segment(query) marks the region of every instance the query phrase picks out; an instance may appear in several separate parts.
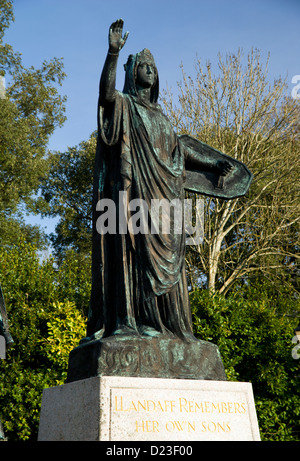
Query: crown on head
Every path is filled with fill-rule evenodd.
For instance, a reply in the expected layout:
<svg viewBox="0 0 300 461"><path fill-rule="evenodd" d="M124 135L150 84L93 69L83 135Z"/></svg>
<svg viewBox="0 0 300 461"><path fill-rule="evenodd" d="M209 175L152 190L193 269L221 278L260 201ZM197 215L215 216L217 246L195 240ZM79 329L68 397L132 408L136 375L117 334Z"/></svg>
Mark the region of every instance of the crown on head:
<svg viewBox="0 0 300 461"><path fill-rule="evenodd" d="M140 62L149 62L154 64L154 60L153 56L150 51L150 50L146 48L137 54L137 61Z"/></svg>
<svg viewBox="0 0 300 461"><path fill-rule="evenodd" d="M135 55L129 55L127 62L124 66L125 71L135 57L136 57L136 61L137 63L144 62L150 63L154 65L155 67L155 62L153 56L150 51L149 49L145 48L140 52Z"/></svg>

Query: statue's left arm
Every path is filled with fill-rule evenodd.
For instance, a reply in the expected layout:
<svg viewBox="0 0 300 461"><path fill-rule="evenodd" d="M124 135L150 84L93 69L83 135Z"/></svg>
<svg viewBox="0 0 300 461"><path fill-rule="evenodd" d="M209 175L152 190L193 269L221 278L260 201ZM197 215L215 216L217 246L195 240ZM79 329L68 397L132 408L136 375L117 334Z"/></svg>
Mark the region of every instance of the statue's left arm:
<svg viewBox="0 0 300 461"><path fill-rule="evenodd" d="M221 176L225 176L230 173L233 168L230 161L224 160L217 160L209 155L202 154L195 150L189 149L185 149L185 161L186 169L192 170L205 171L212 171L217 173Z"/></svg>

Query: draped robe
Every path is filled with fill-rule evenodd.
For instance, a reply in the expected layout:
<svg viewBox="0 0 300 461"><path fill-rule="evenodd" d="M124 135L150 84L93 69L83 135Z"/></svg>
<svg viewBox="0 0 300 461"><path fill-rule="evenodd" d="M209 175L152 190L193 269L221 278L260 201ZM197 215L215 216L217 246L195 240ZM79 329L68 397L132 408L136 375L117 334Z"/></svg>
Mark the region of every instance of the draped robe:
<svg viewBox="0 0 300 461"><path fill-rule="evenodd" d="M185 171L185 152L168 119L156 103L143 104L135 95L117 92L113 108L99 107L98 134L98 142L95 165L93 208L93 242L92 287L91 303L88 322L88 334L104 337L119 333L126 333L155 335L159 332L186 340L193 338L192 325L184 260L185 252L185 235L183 217L181 232L173 232L174 218L171 214L170 233L156 232L149 232L136 234L119 232L119 211L123 209L119 193L128 203L133 199L143 200L147 205L151 222L151 204L153 199L171 201L180 199L183 206ZM98 233L96 224L100 214L96 209L97 202L105 198L112 200L116 205L116 233ZM130 210L126 218L130 218Z"/></svg>
<svg viewBox="0 0 300 461"><path fill-rule="evenodd" d="M253 177L246 166L199 141L187 136L177 136L168 120L157 103L159 88L158 76L151 53L146 49L140 53L129 56L125 69L125 82L123 92L115 92L114 103L102 105L99 97L98 114L98 141L94 167L93 210L92 287L87 333L89 339L107 337L116 334L127 334L156 336L161 334L180 338L186 341L196 340L192 332L192 323L184 261L185 255L185 234L183 214L184 189L195 191L207 195L228 199L245 195ZM151 89L150 100L147 104L140 99L136 86L137 67L145 58L151 60L156 73L156 82ZM181 219L171 214L162 218L170 220L170 233L158 227L157 216L154 220L152 204L155 200L168 202L181 201ZM133 233L123 227L123 223L129 222L133 214L128 205L134 203L145 203L149 212L147 216L148 232ZM116 232L98 232L97 223L101 213L96 204L107 198L115 205ZM229 160L233 170L220 189L218 162ZM151 227L156 218L156 233Z"/></svg>

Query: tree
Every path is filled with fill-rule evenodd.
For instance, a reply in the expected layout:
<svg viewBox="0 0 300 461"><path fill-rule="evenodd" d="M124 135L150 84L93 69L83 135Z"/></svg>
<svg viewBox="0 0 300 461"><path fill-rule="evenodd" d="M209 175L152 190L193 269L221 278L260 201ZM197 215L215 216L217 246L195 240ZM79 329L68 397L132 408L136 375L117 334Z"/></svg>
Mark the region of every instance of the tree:
<svg viewBox="0 0 300 461"><path fill-rule="evenodd" d="M237 280L247 280L251 277L262 276L281 281L293 280L296 289L299 277L299 190L296 183L299 176L300 159L299 152L299 102L284 97L285 84L280 78L272 84L267 79L267 63L263 68L259 52L251 50L244 69L242 52L223 58L219 55L219 76L213 76L210 62L204 70L199 59L196 63L196 76L194 80L183 73L183 80L179 85L179 103L175 104L172 94L165 92L163 100L166 112L179 133L189 133L210 145L245 163L255 175L247 197L228 201L204 198L205 207L204 224L204 242L194 246L188 246L186 259L190 284L195 287L201 283L204 287L226 293L231 289ZM89 140L63 153L53 153L49 180L43 184L43 197L46 201L40 207L42 212L51 216L62 216L52 240L58 253L69 247L85 252L90 250L91 218L91 193L93 164L96 145L96 136L94 132Z"/></svg>
<svg viewBox="0 0 300 461"><path fill-rule="evenodd" d="M217 293L213 297L208 290L195 290L191 295L191 304L195 331L195 335L201 339L211 341L219 346L228 381L251 382L252 384L261 437L265 441L283 441L300 440L300 432L299 419L300 414L299 379L299 360L295 360L292 356L292 339L294 335L293 331L297 324L297 319L285 315L287 311L295 310L300 315L300 301L295 299L292 292L282 286L280 290L276 289L267 283L257 283L251 286L245 287L225 296Z"/></svg>
<svg viewBox="0 0 300 461"><path fill-rule="evenodd" d="M92 202L93 170L97 138L95 131L87 141L82 142L77 146L70 148L65 152L52 152L49 158L51 165L47 178L42 185L41 189L43 198L40 202L39 208L42 215L47 216L59 216L60 220L56 228L56 232L51 238L56 253L61 259L65 253L67 249L73 249L78 253L86 255L91 251L92 217Z"/></svg>
<svg viewBox="0 0 300 461"><path fill-rule="evenodd" d="M58 269L52 257L41 261L34 246L21 241L13 247L0 248L0 283L3 289L7 307L11 332L14 339L14 346L8 351L6 360L0 360L0 418L9 441L36 440L39 422L42 393L44 388L65 383L69 351L78 345L80 339L84 336L91 284L87 261L79 259L75 252L68 252L64 261ZM287 289L276 290L269 284L240 288L226 297L218 294L212 295L206 290L196 290L190 295L195 335L201 339L211 341L219 346L228 380L252 382L262 440L299 440L299 417L300 407L298 387L299 371L299 361L292 357L292 345L293 330L298 323L297 319L283 314L294 309L296 315L300 315L299 303Z"/></svg>
<svg viewBox="0 0 300 461"><path fill-rule="evenodd" d="M168 116L179 133L187 133L231 156L244 162L255 175L247 197L226 201L215 199L205 199L204 229L204 240L202 244L188 248L187 263L191 284L197 285L200 279L211 290L226 294L236 281L260 274L273 279L278 277L283 281L288 270L295 273L299 259L299 228L300 204L298 187L300 162L299 115L299 102L283 96L286 85L280 78L270 85L267 76L267 63L263 68L259 52L252 50L248 55L246 65L243 69L243 52L227 55L225 60L220 54L218 64L219 74L215 77L212 72L212 65L208 62L205 69L198 58L195 65L196 76L194 80L183 72L183 80L178 84L179 94L178 105L174 104L172 95L169 91L164 94L164 105Z"/></svg>
<svg viewBox="0 0 300 461"><path fill-rule="evenodd" d="M11 333L15 342L7 353L6 360L0 360L0 417L8 440L36 440L39 422L42 393L43 389L64 383L66 378L69 351L78 345L79 341L85 334L86 313L88 308L90 288L90 273L85 263L73 254L69 252L65 261L58 270L52 257L40 261L36 247L21 240L11 247L0 247L0 282L5 298Z"/></svg>
<svg viewBox="0 0 300 461"><path fill-rule="evenodd" d="M0 0L0 20L0 75L5 75L7 83L5 97L0 99L1 114L0 119L0 238L1 243L14 240L19 233L26 228L21 218L24 208L34 212L35 196L38 190L41 179L47 175L49 164L47 156L47 146L49 138L57 126L61 126L65 120L64 111L65 98L59 95L57 86L61 86L65 76L62 60L55 58L48 62L44 61L39 70L32 67L26 69L22 64L20 54L14 52L11 46L3 43L3 38L5 30L14 19L13 14L12 2ZM29 235L33 231L27 227ZM9 224L14 217L13 225ZM38 229L33 229L35 233Z"/></svg>

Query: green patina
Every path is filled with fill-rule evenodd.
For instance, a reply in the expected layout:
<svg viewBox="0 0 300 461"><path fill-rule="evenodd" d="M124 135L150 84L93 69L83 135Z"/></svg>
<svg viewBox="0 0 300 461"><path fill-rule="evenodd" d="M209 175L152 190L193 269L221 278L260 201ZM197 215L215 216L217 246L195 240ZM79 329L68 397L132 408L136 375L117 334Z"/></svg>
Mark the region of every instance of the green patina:
<svg viewBox="0 0 300 461"><path fill-rule="evenodd" d="M94 171L92 291L86 338L82 342L70 363L74 377L86 359L86 351L90 350L93 357L93 368L103 355L103 345L108 338L110 347L141 348L141 339L147 345L150 339L158 344L166 360L172 352L172 347L187 348L195 349L205 357L208 346L202 344L194 337L185 269L185 233L183 228L181 233L133 234L129 232L110 234L102 234L97 231L96 223L101 213L95 209L99 199L110 199L115 203L117 214L121 208L119 191L123 192L128 204L131 200L143 200L151 210L152 200L184 200L185 189L225 200L245 195L250 185L252 177L246 166L203 143L189 136L178 136L157 102L159 91L159 75L152 55L147 48L134 55L130 55L125 66L125 80L123 92L116 91L115 87L117 63L119 52L126 42L127 36L122 37L123 21L119 20L112 24L109 34L109 49L101 76L98 112L98 140ZM173 373L167 363L168 376L180 377L180 368L184 364L179 360ZM151 376L161 376L159 369L153 362ZM195 377L208 375L193 368ZM143 355L140 351L134 355L137 364ZM114 373L128 373L121 369L114 369ZM126 209L127 218L131 212ZM213 361L211 354L207 360Z"/></svg>

